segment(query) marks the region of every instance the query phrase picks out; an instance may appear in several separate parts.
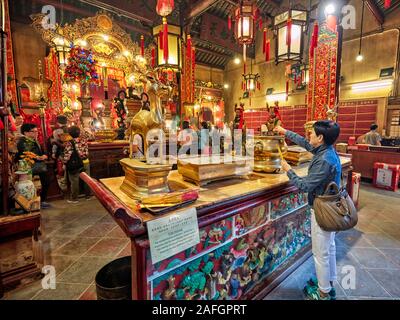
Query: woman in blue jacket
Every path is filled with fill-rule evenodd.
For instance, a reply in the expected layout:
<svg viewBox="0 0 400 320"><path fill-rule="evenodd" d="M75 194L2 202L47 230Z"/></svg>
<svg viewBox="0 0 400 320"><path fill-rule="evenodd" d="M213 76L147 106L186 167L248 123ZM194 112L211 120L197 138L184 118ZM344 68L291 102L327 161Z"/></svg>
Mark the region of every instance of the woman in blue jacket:
<svg viewBox="0 0 400 320"><path fill-rule="evenodd" d="M323 194L328 184L333 181L340 187L341 175L341 165L340 160L333 146L340 133L340 128L338 124L332 121L317 121L314 125L310 137L310 141L295 133L280 127L276 127L274 131L284 136L300 146L311 152L314 156L308 168L308 175L302 178L297 175L286 161L282 161L282 168L287 174L291 182L300 190L308 193L308 203L312 208L315 197ZM335 298L335 291L333 287L333 282L337 279L336 260L335 233L322 230L316 221L313 208L312 211L311 219L312 245L312 249L316 271L317 280L310 279L309 284L303 289L309 299L318 300L330 300Z"/></svg>

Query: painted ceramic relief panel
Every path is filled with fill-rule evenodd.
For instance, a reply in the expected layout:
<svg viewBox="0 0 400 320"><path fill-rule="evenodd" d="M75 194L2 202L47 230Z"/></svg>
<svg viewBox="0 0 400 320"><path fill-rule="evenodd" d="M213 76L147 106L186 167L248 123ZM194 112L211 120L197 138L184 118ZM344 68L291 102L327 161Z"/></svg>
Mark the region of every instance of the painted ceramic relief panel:
<svg viewBox="0 0 400 320"><path fill-rule="evenodd" d="M309 210L307 209L286 216L276 222L259 227L240 237L232 239L208 252L201 255L190 261L160 275L149 279L153 284L152 299L159 300L181 299L212 300L220 299L235 300L247 293L261 280L279 268L284 266L294 254L310 243L310 233Z"/></svg>

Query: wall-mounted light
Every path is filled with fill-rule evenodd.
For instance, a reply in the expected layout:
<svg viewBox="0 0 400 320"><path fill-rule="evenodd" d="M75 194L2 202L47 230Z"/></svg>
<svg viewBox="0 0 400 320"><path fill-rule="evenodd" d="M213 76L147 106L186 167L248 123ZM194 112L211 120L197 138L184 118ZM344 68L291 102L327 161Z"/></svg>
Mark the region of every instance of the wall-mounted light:
<svg viewBox="0 0 400 320"><path fill-rule="evenodd" d="M336 8L334 4L330 3L331 4L326 5L324 12L326 16L331 15L332 15L336 12Z"/></svg>
<svg viewBox="0 0 400 320"><path fill-rule="evenodd" d="M227 89L229 89L229 85L228 84L224 84L224 88Z"/></svg>
<svg viewBox="0 0 400 320"><path fill-rule="evenodd" d="M359 62L363 61L363 57L361 53L362 49L362 43L363 33L363 29L364 13L365 1L361 1L363 2L362 7L361 27L360 39L359 50L359 52L357 58L356 56L356 61Z"/></svg>
<svg viewBox="0 0 400 320"><path fill-rule="evenodd" d="M234 63L238 65L238 63L239 65L241 61L240 58L235 58L234 61Z"/></svg>
<svg viewBox="0 0 400 320"><path fill-rule="evenodd" d="M364 82L355 84L351 87L353 91L358 92L363 92L375 90L389 89L393 84L393 79L386 79L388 80L383 80Z"/></svg>

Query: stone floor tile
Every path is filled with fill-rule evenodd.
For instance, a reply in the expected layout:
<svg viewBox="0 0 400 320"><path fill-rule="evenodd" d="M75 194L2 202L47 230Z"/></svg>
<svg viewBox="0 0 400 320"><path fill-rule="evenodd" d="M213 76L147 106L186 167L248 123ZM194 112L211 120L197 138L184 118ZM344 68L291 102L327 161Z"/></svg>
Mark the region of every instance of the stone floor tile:
<svg viewBox="0 0 400 320"><path fill-rule="evenodd" d="M305 298L303 293L296 280L297 279L290 278L292 279L287 279L271 292L264 300L304 300Z"/></svg>
<svg viewBox="0 0 400 320"><path fill-rule="evenodd" d="M336 236L336 240L340 246L340 242L349 247L366 247L364 248L372 247L371 243L366 240L365 235L361 232L355 229L351 229L351 230L343 232L339 232Z"/></svg>
<svg viewBox="0 0 400 320"><path fill-rule="evenodd" d="M377 248L381 249L386 248L400 248L400 241L399 241L384 233L380 233L382 234L366 234L365 237L371 244Z"/></svg>
<svg viewBox="0 0 400 320"><path fill-rule="evenodd" d="M108 257L113 257L117 255L130 241L127 239L125 239L103 238L84 255L87 256Z"/></svg>
<svg viewBox="0 0 400 320"><path fill-rule="evenodd" d="M67 269L61 275L58 279L59 281L69 283L75 283L86 284L88 285L94 282L95 276L100 269L105 265L113 260L109 258L89 257L81 257Z"/></svg>
<svg viewBox="0 0 400 320"><path fill-rule="evenodd" d="M399 270L370 269L366 269L375 280L388 292L389 292L392 297L400 298L400 274Z"/></svg>
<svg viewBox="0 0 400 320"><path fill-rule="evenodd" d="M94 284L92 284L85 290L79 298L79 300L97 300L96 287Z"/></svg>
<svg viewBox="0 0 400 320"><path fill-rule="evenodd" d="M38 293L43 290L41 282L41 280L38 280L33 282L22 285L15 289L11 291L6 292L3 299L10 300L29 300L33 298Z"/></svg>
<svg viewBox="0 0 400 320"><path fill-rule="evenodd" d="M357 260L363 267L368 268L391 269L397 269L400 274L399 266L390 260L382 253L378 249L364 248L357 248L353 250L352 249L352 253Z"/></svg>
<svg viewBox="0 0 400 320"><path fill-rule="evenodd" d="M360 297L390 297L390 295L366 270L359 268L355 268L355 277L354 288L351 282L347 281L350 273L344 273L338 272L338 282L347 296ZM342 278L346 275L346 279Z"/></svg>
<svg viewBox="0 0 400 320"><path fill-rule="evenodd" d="M127 235L122 231L121 227L115 224L114 225L115 227L105 236L108 238L119 238L126 239L127 237Z"/></svg>
<svg viewBox="0 0 400 320"><path fill-rule="evenodd" d="M58 250L54 251L54 254L59 255L72 255L70 256L82 255L85 253L92 247L101 239L99 238L83 238L77 237L58 249Z"/></svg>
<svg viewBox="0 0 400 320"><path fill-rule="evenodd" d="M96 223L86 229L77 236L79 237L102 237L115 227L115 223Z"/></svg>
<svg viewBox="0 0 400 320"><path fill-rule="evenodd" d="M60 256L54 255L52 255L46 259L46 265L51 265L55 267L56 275L58 276L74 263L74 262L78 260L79 256L64 256L58 255Z"/></svg>
<svg viewBox="0 0 400 320"><path fill-rule="evenodd" d="M56 285L56 289L49 289L40 291L37 295L33 297L33 300L75 300L79 298L87 287L87 285L83 284L58 283L57 283Z"/></svg>
<svg viewBox="0 0 400 320"><path fill-rule="evenodd" d="M129 241L122 250L118 253L117 257L120 257L131 256L131 242Z"/></svg>
<svg viewBox="0 0 400 320"><path fill-rule="evenodd" d="M400 266L400 247L399 247L395 249L380 249L381 252L388 258L395 263ZM400 275L399 276L400 278Z"/></svg>

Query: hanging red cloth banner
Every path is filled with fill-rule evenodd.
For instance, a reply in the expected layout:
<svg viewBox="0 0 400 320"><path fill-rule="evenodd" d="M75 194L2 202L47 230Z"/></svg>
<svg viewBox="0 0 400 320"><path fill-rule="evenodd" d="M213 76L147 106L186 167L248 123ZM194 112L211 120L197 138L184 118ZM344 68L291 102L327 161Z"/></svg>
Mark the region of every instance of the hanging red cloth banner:
<svg viewBox="0 0 400 320"><path fill-rule="evenodd" d="M151 50L151 65L153 69L155 66L155 49L154 46Z"/></svg>
<svg viewBox="0 0 400 320"><path fill-rule="evenodd" d="M7 82L7 89L8 93L11 97L11 102L15 105L19 107L18 103L17 94L17 88L15 78L16 80L15 70L13 50L12 35L10 22L10 18L8 4L8 0L4 0L4 6L3 10L5 18L4 24L5 26L5 31L7 34L7 50L6 54L7 62L7 74L8 78L13 80Z"/></svg>
<svg viewBox="0 0 400 320"><path fill-rule="evenodd" d="M263 33L263 53L265 53L266 49L266 44L267 32L267 28L264 28Z"/></svg>
<svg viewBox="0 0 400 320"><path fill-rule="evenodd" d="M266 45L265 54L265 58L267 62L270 60L270 40L267 40Z"/></svg>
<svg viewBox="0 0 400 320"><path fill-rule="evenodd" d="M317 48L318 42L319 27L317 22L315 22L313 30L313 32L310 45L310 58L312 58L314 57L314 53L316 46Z"/></svg>
<svg viewBox="0 0 400 320"><path fill-rule="evenodd" d="M140 38L141 42L141 56L144 57L144 37L142 34Z"/></svg>
<svg viewBox="0 0 400 320"><path fill-rule="evenodd" d="M287 80L286 83L286 95L288 98L289 92L289 80Z"/></svg>
<svg viewBox="0 0 400 320"><path fill-rule="evenodd" d="M49 100L48 105L53 111L56 115L62 113L62 83L61 74L60 70L57 56L54 50L55 49L51 49L49 55L45 58L44 69L46 78L52 81L52 86L48 90L48 94Z"/></svg>
<svg viewBox="0 0 400 320"><path fill-rule="evenodd" d="M163 21L163 50L165 63L168 63L169 54L168 41L168 27L167 20L164 16Z"/></svg>
<svg viewBox="0 0 400 320"><path fill-rule="evenodd" d="M231 30L232 28L232 20L230 14L228 17L228 29Z"/></svg>
<svg viewBox="0 0 400 320"><path fill-rule="evenodd" d="M187 55L190 59L191 58L192 52L192 40L190 35L188 35L187 38Z"/></svg>
<svg viewBox="0 0 400 320"><path fill-rule="evenodd" d="M0 118L0 130L3 130L4 129L4 125L2 120Z"/></svg>
<svg viewBox="0 0 400 320"><path fill-rule="evenodd" d="M384 8L387 9L391 6L391 0L385 0L384 4Z"/></svg>
<svg viewBox="0 0 400 320"><path fill-rule="evenodd" d="M191 78L192 84L192 97L191 102L194 102L195 96L195 65L196 67L195 59L196 61L195 54L195 48L192 48L192 80Z"/></svg>
<svg viewBox="0 0 400 320"><path fill-rule="evenodd" d="M159 35L159 46L160 50L163 50L163 34L162 30L160 30Z"/></svg>
<svg viewBox="0 0 400 320"><path fill-rule="evenodd" d="M286 43L288 47L291 43L291 39L292 27L292 20L290 17L287 22L287 34Z"/></svg>

